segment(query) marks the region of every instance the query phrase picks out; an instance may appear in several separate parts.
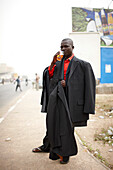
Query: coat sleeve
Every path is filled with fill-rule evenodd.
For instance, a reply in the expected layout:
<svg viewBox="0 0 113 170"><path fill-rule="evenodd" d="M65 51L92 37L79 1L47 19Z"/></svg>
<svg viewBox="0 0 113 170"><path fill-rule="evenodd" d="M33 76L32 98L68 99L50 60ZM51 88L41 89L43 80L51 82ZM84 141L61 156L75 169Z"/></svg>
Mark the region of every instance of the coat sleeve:
<svg viewBox="0 0 113 170"><path fill-rule="evenodd" d="M95 114L95 95L96 83L94 73L92 68L90 64L91 63L85 63L85 71L84 69L85 73L85 98L84 109L84 113Z"/></svg>
<svg viewBox="0 0 113 170"><path fill-rule="evenodd" d="M49 79L48 66L43 72L43 84L41 98L41 106L42 104L41 112L47 112L47 107L49 95Z"/></svg>

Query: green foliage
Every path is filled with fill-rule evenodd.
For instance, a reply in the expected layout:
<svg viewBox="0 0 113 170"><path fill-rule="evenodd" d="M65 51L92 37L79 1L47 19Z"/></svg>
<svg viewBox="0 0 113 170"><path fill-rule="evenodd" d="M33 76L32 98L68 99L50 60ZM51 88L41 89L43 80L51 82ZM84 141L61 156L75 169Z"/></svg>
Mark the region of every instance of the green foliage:
<svg viewBox="0 0 113 170"><path fill-rule="evenodd" d="M88 21L86 21L86 19L87 13L80 8L74 8L73 6L72 11L72 31L75 32L82 32L86 31L86 26L87 28Z"/></svg>

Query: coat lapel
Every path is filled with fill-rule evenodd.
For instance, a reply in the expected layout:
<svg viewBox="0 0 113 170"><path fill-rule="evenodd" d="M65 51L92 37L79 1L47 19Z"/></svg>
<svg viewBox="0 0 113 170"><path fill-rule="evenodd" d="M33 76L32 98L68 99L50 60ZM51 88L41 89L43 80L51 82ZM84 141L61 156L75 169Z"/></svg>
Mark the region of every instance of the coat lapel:
<svg viewBox="0 0 113 170"><path fill-rule="evenodd" d="M71 65L69 77L70 78L77 67L79 63L77 58L75 57L74 57L72 62Z"/></svg>

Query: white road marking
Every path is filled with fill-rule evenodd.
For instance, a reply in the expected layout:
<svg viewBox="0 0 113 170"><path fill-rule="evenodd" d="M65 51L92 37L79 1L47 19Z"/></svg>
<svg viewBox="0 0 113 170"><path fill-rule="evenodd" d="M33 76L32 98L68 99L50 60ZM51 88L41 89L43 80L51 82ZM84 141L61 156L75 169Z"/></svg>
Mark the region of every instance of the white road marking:
<svg viewBox="0 0 113 170"><path fill-rule="evenodd" d="M8 113L12 111L16 106L16 104L11 107L10 108L8 111Z"/></svg>
<svg viewBox="0 0 113 170"><path fill-rule="evenodd" d="M0 119L0 124L4 119L4 117L3 117L1 118Z"/></svg>
<svg viewBox="0 0 113 170"><path fill-rule="evenodd" d="M24 97L28 94L28 90L16 103L15 105L11 106L4 116L5 117L0 118L0 123L2 123L2 122L8 115L13 109L14 111L14 109L17 105L17 104L21 102Z"/></svg>
<svg viewBox="0 0 113 170"><path fill-rule="evenodd" d="M19 99L16 103L18 104L19 103L23 100L21 99Z"/></svg>

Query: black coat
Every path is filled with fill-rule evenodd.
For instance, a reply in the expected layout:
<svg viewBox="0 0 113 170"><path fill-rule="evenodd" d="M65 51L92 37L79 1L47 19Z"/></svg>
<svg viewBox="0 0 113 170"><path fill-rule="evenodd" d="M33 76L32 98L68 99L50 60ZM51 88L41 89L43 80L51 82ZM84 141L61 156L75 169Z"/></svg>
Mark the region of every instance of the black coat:
<svg viewBox="0 0 113 170"><path fill-rule="evenodd" d="M47 66L43 72L43 86L41 98L41 106L42 104L41 112L47 112L47 108L49 97L49 77L48 68Z"/></svg>
<svg viewBox="0 0 113 170"><path fill-rule="evenodd" d="M63 156L69 156L76 155L78 151L77 148L76 141L74 135L74 128L73 128L71 120L68 106L64 90L60 82L58 84L51 93L49 98L47 114L48 118L47 128L48 130L48 135L52 150L52 152L56 153Z"/></svg>
<svg viewBox="0 0 113 170"><path fill-rule="evenodd" d="M95 112L95 88L96 84L95 81L95 77L91 66L90 63L87 62L74 57L71 63L70 68L68 71L68 74L66 84L66 96L70 114L70 116L74 126L83 126L87 125L87 121L89 118L89 114L94 114ZM47 85L48 87L49 85L49 92L46 91L46 94L52 95L50 94L57 85L60 80L62 80L62 65L63 59L61 62L57 62L56 65L53 77L49 82ZM42 98L42 105L43 109L45 104L43 101L46 99ZM47 105L44 107L47 108ZM46 109L45 112L47 112L47 109ZM42 112L44 112L44 109L43 110ZM44 91L45 87L43 90ZM46 104L48 103L47 101Z"/></svg>
<svg viewBox="0 0 113 170"><path fill-rule="evenodd" d="M67 86L68 96L67 94L69 108L71 117L73 122L76 124L76 122L82 122L88 120L89 116L89 114L94 114L95 112L95 88L96 86L94 74L91 66L89 63L78 59L74 57L74 58L71 65L70 72L67 84Z"/></svg>

